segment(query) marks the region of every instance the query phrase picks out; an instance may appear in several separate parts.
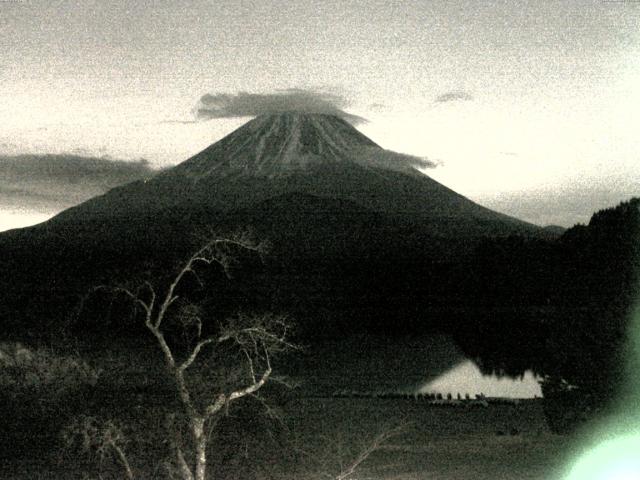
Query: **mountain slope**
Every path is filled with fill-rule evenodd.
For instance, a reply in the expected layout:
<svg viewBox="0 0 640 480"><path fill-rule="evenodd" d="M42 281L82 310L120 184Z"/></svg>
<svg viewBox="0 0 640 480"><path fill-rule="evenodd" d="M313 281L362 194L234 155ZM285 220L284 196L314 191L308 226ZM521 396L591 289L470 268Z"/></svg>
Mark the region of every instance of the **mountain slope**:
<svg viewBox="0 0 640 480"><path fill-rule="evenodd" d="M190 178L197 182L207 177L233 174L271 177L284 176L296 171L304 171L313 165L351 161L355 150L368 147L379 148L376 144L339 117L329 115L285 113L277 115L267 115L258 117L175 168L167 175L171 177L178 175Z"/></svg>
<svg viewBox="0 0 640 480"><path fill-rule="evenodd" d="M64 212L54 219L54 223L63 221L81 223L93 218L125 218L165 209L204 208L225 211L249 208L271 198L296 192L322 197L344 199L373 210L408 218L412 221L428 224L435 234L467 236L504 235L515 233L535 234L542 232L538 227L487 209L467 199L416 170L409 157L384 150L343 120L333 115L286 113L258 117L186 161L148 181L137 182L118 188Z"/></svg>
<svg viewBox="0 0 640 480"><path fill-rule="evenodd" d="M456 286L448 278L449 264L469 253L480 240L517 234L536 237L547 235L541 228L492 211L469 200L414 169L417 160L382 149L343 120L335 116L291 113L258 117L191 158L149 180L124 185L67 210L44 224L0 235L5 298L0 299L0 316L20 322L65 317L79 295L92 284L129 280L152 267L159 274L190 253L197 245L198 234L213 229L219 234L247 227L274 245L265 272L251 274L255 279L228 297L246 305L254 301L284 311L295 310L300 317L317 315L328 308L332 317L356 325L384 325L389 318L401 316L414 322L420 315L420 302L434 302L434 292L446 291L447 298L456 297Z"/></svg>

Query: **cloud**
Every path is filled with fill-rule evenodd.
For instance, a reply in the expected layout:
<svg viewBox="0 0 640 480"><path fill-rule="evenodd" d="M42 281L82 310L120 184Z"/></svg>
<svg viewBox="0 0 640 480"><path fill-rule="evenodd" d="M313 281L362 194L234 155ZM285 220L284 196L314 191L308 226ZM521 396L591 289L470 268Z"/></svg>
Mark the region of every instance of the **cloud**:
<svg viewBox="0 0 640 480"><path fill-rule="evenodd" d="M437 104L440 103L445 103L463 101L470 101L474 100L474 96L468 92L460 90L450 91L439 95L434 99L433 103Z"/></svg>
<svg viewBox="0 0 640 480"><path fill-rule="evenodd" d="M69 154L50 155L0 155L0 208L17 208L47 211L68 207L103 193L112 188L129 182L153 176L157 173L146 160L129 161L117 160L106 157L87 157Z"/></svg>
<svg viewBox="0 0 640 480"><path fill-rule="evenodd" d="M440 162L434 161L426 157L421 157L397 152L376 147L359 147L352 152L352 159L361 164L366 166L404 172L420 169L434 168L440 165Z"/></svg>
<svg viewBox="0 0 640 480"><path fill-rule="evenodd" d="M220 93L203 95L197 104L195 112L197 118L203 120L218 118L251 117L267 114L281 113L287 111L295 111L336 115L341 117L353 124L365 123L367 119L348 113L344 110L348 105L346 99L340 95L319 91L294 88L261 94L242 92L231 94Z"/></svg>
<svg viewBox="0 0 640 480"><path fill-rule="evenodd" d="M157 122L160 124L194 124L199 122L196 120L164 120Z"/></svg>
<svg viewBox="0 0 640 480"><path fill-rule="evenodd" d="M381 103L373 103L369 105L369 107L370 109L376 111L382 111L387 109L387 106Z"/></svg>

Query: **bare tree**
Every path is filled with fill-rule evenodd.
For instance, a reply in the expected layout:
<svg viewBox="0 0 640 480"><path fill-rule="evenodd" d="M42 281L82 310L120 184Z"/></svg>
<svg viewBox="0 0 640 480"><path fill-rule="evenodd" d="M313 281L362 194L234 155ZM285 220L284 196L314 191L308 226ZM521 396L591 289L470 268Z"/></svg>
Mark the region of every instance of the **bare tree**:
<svg viewBox="0 0 640 480"><path fill-rule="evenodd" d="M217 264L228 275L236 257L233 253L234 249L261 253L264 246L251 241L246 234L227 238L216 238L208 241L185 261L179 267L163 288L159 288L150 281L141 282L136 288L99 286L92 291L105 290L126 297L142 312L146 328L152 335L161 353L168 375L172 379L192 443L191 450L181 439L175 426L175 413L170 415L167 421L173 458L179 477L183 480L206 480L208 431L230 404L246 397L255 395L272 377L272 367L271 360L274 354L296 347L289 341L290 325L285 317L277 315L252 315L240 314L220 324L213 334L202 333L209 330L202 322L200 307L180 298L179 287L190 275L203 286L199 270ZM223 387L213 384L199 385L197 391L188 379L189 373L195 369L207 350L215 350L224 346L233 346L241 359L242 377L231 387ZM183 333L187 333L190 341L178 348L167 332L168 317L173 317L172 325L178 324Z"/></svg>
<svg viewBox="0 0 640 480"><path fill-rule="evenodd" d="M79 440L81 450L86 453L94 453L98 455L101 463L107 455L112 455L116 461L122 467L124 477L128 480L134 480L134 473L125 451L125 446L127 442L126 436L124 435L122 427L110 420L102 421L95 417L89 416L79 416L63 430L63 438L67 447L71 447Z"/></svg>
<svg viewBox="0 0 640 480"><path fill-rule="evenodd" d="M391 440L399 437L407 433L410 424L404 424L393 427L385 428L373 437L367 438L346 438L336 432L329 435L315 435L320 442L310 448L307 441L297 438L297 445L293 447L304 459L306 468L312 467L313 471L303 476L307 478L322 480L351 480L361 473L364 464L368 463L376 453L384 450L397 449L397 446L391 444ZM384 465L386 469L393 465Z"/></svg>
<svg viewBox="0 0 640 480"><path fill-rule="evenodd" d="M352 478L363 463L367 461L373 453L384 448L390 439L399 435L404 431L401 427L397 427L397 428L381 432L377 435L367 444L359 452L352 460L342 464L339 471L330 476L333 480L346 480Z"/></svg>

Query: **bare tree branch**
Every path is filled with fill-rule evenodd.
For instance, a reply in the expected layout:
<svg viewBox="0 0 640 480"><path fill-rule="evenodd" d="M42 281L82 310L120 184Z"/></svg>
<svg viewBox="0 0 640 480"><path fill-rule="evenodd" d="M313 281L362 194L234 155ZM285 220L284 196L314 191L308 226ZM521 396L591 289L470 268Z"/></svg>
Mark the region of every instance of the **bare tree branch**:
<svg viewBox="0 0 640 480"><path fill-rule="evenodd" d="M334 477L335 480L345 480L354 475L356 471L374 452L379 450L384 447L388 440L393 437L397 436L404 431L404 427L397 427L393 429L384 431L377 435L369 444L365 446L355 458Z"/></svg>
<svg viewBox="0 0 640 480"><path fill-rule="evenodd" d="M152 322L148 321L146 323L147 327L157 340L158 344L162 351L166 362L170 370L174 369L176 365L175 359L173 353L166 340L163 333L158 329L153 326Z"/></svg>
<svg viewBox="0 0 640 480"><path fill-rule="evenodd" d="M254 363L251 357L251 356L246 348L241 348L241 349L247 360L247 362L249 369L249 374L251 381L255 383L256 382L256 378L254 366Z"/></svg>
<svg viewBox="0 0 640 480"><path fill-rule="evenodd" d="M167 426L179 474L183 480L204 480L206 475L206 449L209 436L207 429L221 410L236 400L254 394L267 383L272 373L271 356L284 350L298 348L288 341L289 325L285 317L272 315L247 315L241 314L222 325L217 335L201 339L202 323L198 307L187 302L177 314L188 347L186 352L179 350L165 336L164 323L179 298L180 285L190 273L202 287L203 282L196 269L200 265L219 265L226 275L230 277L230 266L235 259L233 248L263 253L265 246L252 241L248 233L244 232L227 238L217 238L207 241L183 263L162 291L156 289L150 281L144 281L139 288L97 286L93 291L104 290L125 297L144 311L144 324L155 339L162 352L168 372L174 382L191 436L194 456L190 465L173 429L173 417ZM188 369L196 364L205 347L219 345L228 342L244 355L251 383L244 387L232 389L231 393L216 392L211 385L206 386L211 390L203 395L213 400L202 407L200 399L193 397L193 393L185 376ZM193 327L197 330L193 336ZM192 335L186 335L187 329Z"/></svg>
<svg viewBox="0 0 640 480"><path fill-rule="evenodd" d="M82 415L73 419L73 421L63 429L63 437L68 447L72 446L78 439L81 440L81 448L87 453L98 453L100 466L107 456L113 455L124 471L125 478L128 480L134 480L134 473L124 449L127 439L121 427L115 422L111 420L103 421L96 417Z"/></svg>
<svg viewBox="0 0 640 480"><path fill-rule="evenodd" d="M212 338L209 338L198 342L189 355L177 368L181 371L185 370L191 366L204 346L216 342L216 339Z"/></svg>
<svg viewBox="0 0 640 480"><path fill-rule="evenodd" d="M165 426L168 433L170 446L174 453L178 469L183 479L184 480L194 480L193 474L185 458L178 438L178 434L175 427L175 414L168 414L166 418L166 424Z"/></svg>
<svg viewBox="0 0 640 480"><path fill-rule="evenodd" d="M232 392L229 396L228 401L230 402L250 394L254 393L258 390L265 384L272 372L271 366L262 374L260 379L256 382L250 385L245 388Z"/></svg>
<svg viewBox="0 0 640 480"><path fill-rule="evenodd" d="M209 417L221 410L224 405L225 405L227 401L227 397L223 394L219 394L214 402L207 406L205 410L205 416Z"/></svg>

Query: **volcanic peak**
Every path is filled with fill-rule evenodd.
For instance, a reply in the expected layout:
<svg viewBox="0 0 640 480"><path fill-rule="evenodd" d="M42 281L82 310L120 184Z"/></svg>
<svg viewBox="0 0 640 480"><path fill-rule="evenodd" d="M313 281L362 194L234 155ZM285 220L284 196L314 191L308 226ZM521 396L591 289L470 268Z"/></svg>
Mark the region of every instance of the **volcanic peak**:
<svg viewBox="0 0 640 480"><path fill-rule="evenodd" d="M332 162L353 161L354 152L360 152L366 149L381 149L378 145L357 130L343 119L335 115L300 112L286 112L275 114L258 116L219 141L173 169L176 173L196 179L201 177L239 174L272 177L308 170L310 166Z"/></svg>

